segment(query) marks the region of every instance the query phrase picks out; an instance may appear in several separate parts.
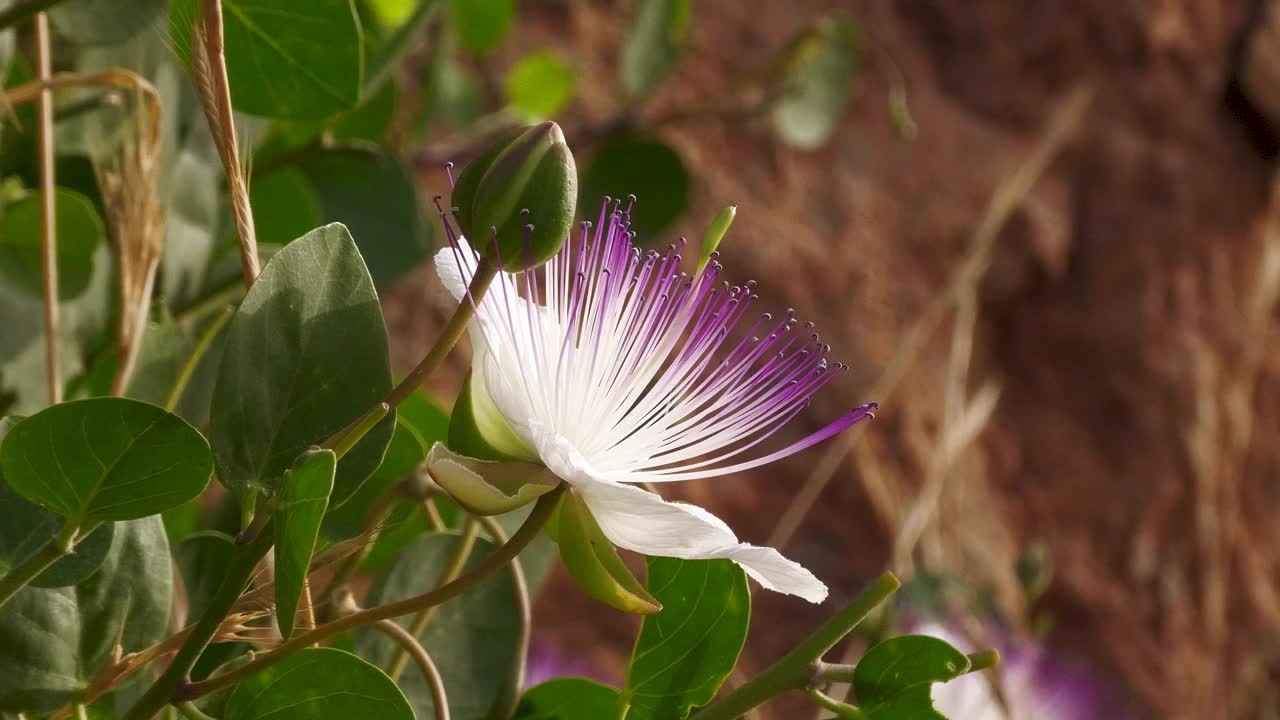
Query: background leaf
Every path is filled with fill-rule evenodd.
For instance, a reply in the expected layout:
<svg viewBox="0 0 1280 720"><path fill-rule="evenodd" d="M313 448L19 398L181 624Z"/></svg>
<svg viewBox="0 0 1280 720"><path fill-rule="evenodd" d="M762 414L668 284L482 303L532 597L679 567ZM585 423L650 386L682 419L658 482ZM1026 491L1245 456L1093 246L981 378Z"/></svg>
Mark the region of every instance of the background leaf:
<svg viewBox="0 0 1280 720"><path fill-rule="evenodd" d="M269 261L230 322L211 407L211 439L221 482L238 492L252 486L274 491L295 459L310 446L323 442L377 404L391 388L386 328L372 281L345 226L333 224L316 229L285 247ZM339 463L331 506L344 502L378 466L395 427L392 415L372 429Z"/></svg>
<svg viewBox="0 0 1280 720"><path fill-rule="evenodd" d="M648 590L663 604L662 612L645 617L632 654L626 685L618 701L631 707L626 715L627 720L684 720L693 706L703 705L712 699L735 665L745 640L750 618L750 596L745 573L729 560L688 561L671 558L648 557Z"/></svg>
<svg viewBox="0 0 1280 720"><path fill-rule="evenodd" d="M385 673L356 656L334 648L308 648L251 677L238 685L226 705L224 720L253 720L270 717L274 720L305 720L359 718L377 718L381 720L414 720L414 714L404 696Z"/></svg>
<svg viewBox="0 0 1280 720"><path fill-rule="evenodd" d="M937 682L946 682L965 673L971 665L968 657L941 639L922 635L908 635L887 639L872 647L858 663L854 673L853 688L858 705L868 717L874 720L946 720L932 707L931 686Z"/></svg>
<svg viewBox="0 0 1280 720"><path fill-rule="evenodd" d="M64 0L49 10L49 19L59 34L80 45L113 45L125 42L138 34L165 10L169 0Z"/></svg>
<svg viewBox="0 0 1280 720"><path fill-rule="evenodd" d="M618 697L618 690L591 680L576 677L554 679L540 684L527 690L521 698L514 720L598 720L611 717Z"/></svg>
<svg viewBox="0 0 1280 720"><path fill-rule="evenodd" d="M282 637L287 639L291 636L298 604L310 565L320 527L333 486L337 460L334 451L327 449L315 449L303 454L286 474L274 514L276 571L275 578L275 596L278 624Z"/></svg>
<svg viewBox="0 0 1280 720"><path fill-rule="evenodd" d="M858 61L858 42L852 22L840 16L821 19L814 30L803 35L792 45L783 80L782 96L774 107L772 119L780 138L791 145L808 149L817 147L824 143L838 127L851 94Z"/></svg>
<svg viewBox="0 0 1280 720"><path fill-rule="evenodd" d="M153 405L123 398L96 398L57 404L12 426L0 447L0 466L11 489L79 525L100 521L133 519L148 516L180 504L202 493L209 480L212 466L208 445L200 433L180 418Z"/></svg>
<svg viewBox="0 0 1280 720"><path fill-rule="evenodd" d="M285 168L262 176L255 176L250 185L250 200L254 213L255 228L259 242L284 245L301 236L322 223L318 203L305 176L293 168Z"/></svg>
<svg viewBox="0 0 1280 720"><path fill-rule="evenodd" d="M528 120L533 121L553 118L572 101L576 80L574 69L557 53L550 50L538 50L520 59L509 71L505 83L505 92L508 103Z"/></svg>
<svg viewBox="0 0 1280 720"><path fill-rule="evenodd" d="M93 274L95 252L106 236L103 223L92 202L82 194L65 188L55 190L55 223L59 288L59 299L66 300L77 297L85 291ZM34 298L42 298L41 244L42 228L39 193L34 193L4 207L0 215L0 277Z"/></svg>
<svg viewBox="0 0 1280 720"><path fill-rule="evenodd" d="M189 618L199 618L222 580L235 548L234 540L230 535L210 530L203 530L189 535L174 547L173 556L182 576L187 597Z"/></svg>
<svg viewBox="0 0 1280 720"><path fill-rule="evenodd" d="M420 640L438 666L448 693L451 714L455 718L483 718L496 708L512 706L519 688L525 648L521 640L515 587L510 572L500 572L441 606ZM377 578L365 604L373 606L406 598L433 589L460 539L453 533L438 533L421 537L405 548L385 573ZM410 664L398 680L419 718L434 717L434 703L420 671ZM360 655L381 666L388 665L398 646L381 634L366 628L356 632L356 650ZM467 567L474 565L492 552L495 546L482 539L478 540ZM407 627L412 621L410 616L397 620Z"/></svg>
<svg viewBox="0 0 1280 720"><path fill-rule="evenodd" d="M689 206L691 182L683 161L675 149L658 140L623 136L609 140L594 153L581 181L580 206L588 217L594 218L604 197L625 198L631 193L638 197L631 214L632 228L638 235L637 243L667 243L661 236Z"/></svg>
<svg viewBox="0 0 1280 720"><path fill-rule="evenodd" d="M54 589L26 587L0 610L0 711L49 712L68 701L103 665L118 637L125 653L138 651L154 645L167 635L172 589L169 550L162 522L157 516L117 524L111 548L99 571L78 586Z"/></svg>
<svg viewBox="0 0 1280 720"><path fill-rule="evenodd" d="M636 14L622 51L620 67L623 88L631 96L643 95L657 85L680 59L692 13L692 0L640 0L636 8Z"/></svg>
<svg viewBox="0 0 1280 720"><path fill-rule="evenodd" d="M362 32L351 0L309 0L303 4L292 0L222 0L227 69L233 107L240 112L273 118L317 120L354 108L360 101L363 70ZM200 16L199 0L173 0L170 12L170 29L176 53L190 67L193 22Z"/></svg>
<svg viewBox="0 0 1280 720"><path fill-rule="evenodd" d="M463 48L472 53L481 54L494 49L503 39L510 27L515 14L515 0L450 0L450 11L452 23Z"/></svg>

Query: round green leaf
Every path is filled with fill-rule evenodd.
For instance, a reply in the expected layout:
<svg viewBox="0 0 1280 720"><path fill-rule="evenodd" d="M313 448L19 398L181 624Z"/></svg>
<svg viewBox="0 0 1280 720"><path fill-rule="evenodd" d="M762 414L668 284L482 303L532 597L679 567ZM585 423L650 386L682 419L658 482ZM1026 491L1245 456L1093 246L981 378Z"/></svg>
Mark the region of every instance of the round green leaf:
<svg viewBox="0 0 1280 720"><path fill-rule="evenodd" d="M612 717L618 696L617 689L583 678L558 678L540 684L526 691L521 698L514 720L595 720Z"/></svg>
<svg viewBox="0 0 1280 720"><path fill-rule="evenodd" d="M354 108L360 101L363 70L363 38L352 0L222 0L227 72L234 109L248 114L284 119L317 120ZM176 53L190 66L193 23L201 16L199 0L173 0L170 12L170 29Z"/></svg>
<svg viewBox="0 0 1280 720"><path fill-rule="evenodd" d="M256 234L259 242L283 246L321 224L320 212L317 201L306 178L295 169L287 168L254 178L250 186L250 199L253 210Z"/></svg>
<svg viewBox="0 0 1280 720"><path fill-rule="evenodd" d="M163 12L168 0L65 0L49 9L49 19L59 34L79 45L114 45L125 42L138 34Z"/></svg>
<svg viewBox="0 0 1280 720"><path fill-rule="evenodd" d="M662 605L662 612L645 617L631 659L625 688L619 698L619 704L629 705L628 720L684 720L694 706L704 705L712 699L735 665L744 643L750 619L750 593L743 570L729 560L705 560L693 561L649 556L647 587Z"/></svg>
<svg viewBox="0 0 1280 720"><path fill-rule="evenodd" d="M392 389L387 335L374 285L350 235L342 225L332 224L317 229L284 247L267 263L230 322L210 408L210 437L221 482L238 493L252 487L272 492L278 490L285 472L308 447L323 443L376 405ZM352 495L381 462L394 429L394 416L389 416L373 428L339 463L330 505L337 507Z"/></svg>
<svg viewBox="0 0 1280 720"><path fill-rule="evenodd" d="M634 98L648 92L661 81L681 57L692 13L692 0L643 0L637 4L635 16L622 51L620 66L623 89Z"/></svg>
<svg viewBox="0 0 1280 720"><path fill-rule="evenodd" d="M105 234L103 224L92 202L85 195L59 187L55 192L55 221L59 291L59 299L64 300L75 298L85 291L92 276L94 255ZM42 231L40 195L36 192L4 207L0 214L0 277L34 297L42 297L41 245Z"/></svg>
<svg viewBox="0 0 1280 720"><path fill-rule="evenodd" d="M153 405L124 398L105 397L62 403L50 407L13 425L0 447L0 468L14 492L55 512L77 525L114 520L128 520L152 515L178 505L202 493L210 478L212 464L208 443L186 421Z"/></svg>
<svg viewBox="0 0 1280 720"><path fill-rule="evenodd" d="M451 717L476 718L508 715L518 693L523 665L523 657L516 591L510 572L500 572L438 607L436 614L420 640L438 666L448 693ZM370 606L381 605L433 589L452 556L459 537L439 532L416 539L396 559L387 572L376 579L366 603ZM419 718L434 718L434 704L421 672L409 666L398 680ZM381 634L363 627L356 634L356 651L380 666L387 666L399 646ZM494 545L479 539L467 566L472 566L493 552ZM398 619L406 625L412 622L411 616Z"/></svg>
<svg viewBox="0 0 1280 720"><path fill-rule="evenodd" d="M657 140L624 137L612 140L597 150L582 178L580 206L588 217L594 217L602 197L625 198L631 193L638 197L631 214L631 223L640 243L658 242L661 234L675 222L688 206L691 186L690 179L683 162L675 149Z"/></svg>
<svg viewBox="0 0 1280 720"><path fill-rule="evenodd" d="M309 720L357 718L376 718L380 720L414 720L414 713L405 697L384 672L354 655L334 648L308 648L240 683L227 702L224 720L257 720L269 717L273 720Z"/></svg>
<svg viewBox="0 0 1280 720"><path fill-rule="evenodd" d="M321 523L325 513L333 486L337 460L333 449L312 449L302 455L286 473L274 513L276 573L275 578L275 594L278 627L283 638L288 639L292 633L296 612L310 565Z"/></svg>
<svg viewBox="0 0 1280 720"><path fill-rule="evenodd" d="M93 678L107 660L118 639L124 653L140 651L157 643L167 636L172 590L169 550L162 522L157 516L117 524L110 550L98 571L79 585L54 589L26 587L0 610L0 712L48 713L67 702Z"/></svg>
<svg viewBox="0 0 1280 720"><path fill-rule="evenodd" d="M773 123L783 142L802 148L815 148L825 142L839 125L851 93L858 62L858 43L853 25L845 18L831 17L822 19L814 29L804 34L791 46L783 80L782 96L773 109Z"/></svg>
<svg viewBox="0 0 1280 720"><path fill-rule="evenodd" d="M931 697L932 683L949 681L965 673L971 665L967 656L941 639L923 635L908 635L887 639L872 647L858 663L854 671L853 688L859 706L868 717L877 720L945 719L933 709Z"/></svg>
<svg viewBox="0 0 1280 720"><path fill-rule="evenodd" d="M426 259L431 248L431 226L425 222L412 177L402 163L382 150L369 147L349 147L318 151L307 156L298 167L310 182L317 198L325 221L342 223L348 227L377 286L382 287L411 271Z"/></svg>
<svg viewBox="0 0 1280 720"><path fill-rule="evenodd" d="M573 68L554 51L540 50L527 55L515 64L507 75L505 86L507 101L530 121L552 118L563 109L573 97L576 79Z"/></svg>
<svg viewBox="0 0 1280 720"><path fill-rule="evenodd" d="M494 49L502 40L509 29L515 14L514 0L450 0L450 10L452 23L464 49L473 53L482 54Z"/></svg>

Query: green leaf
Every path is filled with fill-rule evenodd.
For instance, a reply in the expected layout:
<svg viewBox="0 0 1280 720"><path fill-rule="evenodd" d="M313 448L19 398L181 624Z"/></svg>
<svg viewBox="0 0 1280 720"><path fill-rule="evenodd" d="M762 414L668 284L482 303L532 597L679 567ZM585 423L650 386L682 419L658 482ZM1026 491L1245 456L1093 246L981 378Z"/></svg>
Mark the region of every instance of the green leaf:
<svg viewBox="0 0 1280 720"><path fill-rule="evenodd" d="M508 103L528 120L533 121L552 118L567 106L573 97L576 79L573 68L556 52L549 50L539 50L525 56L512 67L506 78L505 91Z"/></svg>
<svg viewBox="0 0 1280 720"><path fill-rule="evenodd" d="M694 561L649 556L647 586L663 606L662 612L644 618L630 662L626 686L619 699L620 705L630 705L626 720L684 720L692 707L709 703L734 667L745 641L750 619L750 595L744 571L729 560L702 560Z"/></svg>
<svg viewBox="0 0 1280 720"><path fill-rule="evenodd" d="M211 406L211 434L219 476L226 486L240 494L252 487L272 492L278 490L285 471L304 450L325 441L364 414L392 389L386 331L373 283L346 228L336 223L316 229L283 248L267 263L230 322ZM379 465L394 430L394 417L390 416L371 430L339 463L330 506L340 506Z"/></svg>
<svg viewBox="0 0 1280 720"><path fill-rule="evenodd" d="M47 713L66 703L102 668L118 638L124 653L135 652L156 644L167 635L172 591L169 551L161 519L152 517L117 524L110 550L97 573L77 586L52 589L26 587L0 610L0 711Z"/></svg>
<svg viewBox="0 0 1280 720"><path fill-rule="evenodd" d="M6 520L0 524L0 577L32 556L60 534L65 522L55 514L21 497L11 490L0 473L0 516ZM77 584L96 572L104 560L112 542L114 523L105 523L87 537L77 542L73 553L63 557L29 582L31 586L51 588ZM18 418L0 418L0 441Z"/></svg>
<svg viewBox="0 0 1280 720"><path fill-rule="evenodd" d="M871 720L946 720L932 707L931 688L933 683L949 681L965 673L971 665L967 656L941 639L922 635L908 635L888 639L872 647L858 663L854 671L853 688L859 706Z"/></svg>
<svg viewBox="0 0 1280 720"><path fill-rule="evenodd" d="M59 187L55 192L55 223L59 289L59 299L66 300L77 297L86 290L93 272L94 255L105 234L103 224L92 202L81 193ZM34 193L4 207L0 215L0 277L33 297L42 297L41 245L42 231L40 194Z"/></svg>
<svg viewBox="0 0 1280 720"><path fill-rule="evenodd" d="M342 223L350 229L377 287L383 287L414 269L428 257L431 247L431 227L424 220L412 176L403 164L383 150L370 147L349 147L323 150L308 154L298 167L310 182L317 198L325 221Z"/></svg>
<svg viewBox="0 0 1280 720"><path fill-rule="evenodd" d="M377 718L381 720L414 720L414 714L404 696L388 676L376 667L350 653L330 648L308 648L238 684L226 706L224 720L256 720L269 717L273 720L306 720L350 718Z"/></svg>
<svg viewBox="0 0 1280 720"><path fill-rule="evenodd" d="M434 119L453 129L467 128L486 113L486 99L482 80L475 70L457 61L449 52L453 43L446 40L437 47L430 66L424 77L425 88L423 95L424 106L419 115L419 131L425 133Z"/></svg>
<svg viewBox="0 0 1280 720"><path fill-rule="evenodd" d="M828 17L820 20L814 28L800 36L790 47L784 71L782 95L774 107L772 117L775 128L783 141L797 147L811 149L822 145L838 127L851 94L858 63L859 42L854 26L847 18Z"/></svg>
<svg viewBox="0 0 1280 720"><path fill-rule="evenodd" d="M336 143L370 142L379 143L384 140L397 112L400 91L396 83L385 83L376 93L369 97L356 109L338 116L329 127L329 135Z"/></svg>
<svg viewBox="0 0 1280 720"><path fill-rule="evenodd" d="M298 604L310 565L321 523L328 505L329 496L333 488L337 459L333 450L316 448L303 454L286 473L274 515L276 572L275 579L275 595L278 623L282 637L287 640L291 635Z"/></svg>
<svg viewBox="0 0 1280 720"><path fill-rule="evenodd" d="M591 680L576 677L554 679L540 684L527 690L521 698L514 720L600 720L611 717L618 698L618 690Z"/></svg>
<svg viewBox="0 0 1280 720"><path fill-rule="evenodd" d="M262 176L255 176L250 186L250 199L254 214L255 229L259 242L280 245L284 245L301 236L322 223L318 203L306 178L294 168L285 168Z"/></svg>
<svg viewBox="0 0 1280 720"><path fill-rule="evenodd" d="M482 54L494 49L502 40L511 26L515 13L514 0L450 0L450 11L453 26L464 49L475 54Z"/></svg>
<svg viewBox="0 0 1280 720"><path fill-rule="evenodd" d="M212 462L207 441L184 420L153 405L125 398L95 398L57 404L13 425L0 447L0 466L9 485L16 493L53 511L79 526L104 521L137 519L174 507L202 493L210 478Z"/></svg>
<svg viewBox="0 0 1280 720"><path fill-rule="evenodd" d="M381 90L386 87L405 57L421 38L421 33L438 0L373 0L369 3L379 23L391 29L381 37L373 38L366 36L366 57L365 94Z"/></svg>
<svg viewBox="0 0 1280 720"><path fill-rule="evenodd" d="M174 546L173 557L181 573L188 604L188 618L199 618L217 589L228 567L235 548L234 540L230 535L212 530L203 530L190 535Z"/></svg>
<svg viewBox="0 0 1280 720"><path fill-rule="evenodd" d="M625 199L630 194L637 195L637 200L631 214L632 228L638 235L641 243L655 243L689 206L691 182L683 161L675 149L658 140L629 137L620 137L609 141L595 152L582 178L580 206L589 217L598 210L598 203L606 196Z"/></svg>
<svg viewBox="0 0 1280 720"><path fill-rule="evenodd" d="M605 536L583 500L575 493L571 491L563 494L555 516L554 533L565 567L575 581L588 595L621 611L639 614L658 613L662 608L661 603L644 588L622 561L615 547Z"/></svg>
<svg viewBox="0 0 1280 720"><path fill-rule="evenodd" d="M632 97L643 95L659 83L679 60L682 54L692 14L692 0L641 0L637 6L636 13L622 51L620 67L623 89Z"/></svg>
<svg viewBox="0 0 1280 720"><path fill-rule="evenodd" d="M302 4L293 0L223 0L223 13L226 63L233 108L247 114L283 119L316 120L356 107L360 100L363 71L363 37L352 0L310 0ZM170 29L176 53L190 67L193 23L201 17L200 0L173 0L170 12Z"/></svg>
<svg viewBox="0 0 1280 720"><path fill-rule="evenodd" d="M476 718L508 715L518 692L525 648L521 638L516 589L510 572L500 572L438 607L435 616L420 640L437 665L448 692L451 717ZM399 555L386 573L378 577L370 591L366 604L375 606L417 595L435 587L459 540L455 534L436 533L419 538ZM419 718L434 718L434 704L421 672L411 664L398 680ZM399 647L380 633L363 627L356 634L356 650L360 655L385 668ZM467 567L473 566L494 551L494 545L478 539ZM412 622L411 616L398 619L406 626Z"/></svg>
<svg viewBox="0 0 1280 720"><path fill-rule="evenodd" d="M64 0L49 10L49 19L59 34L79 45L116 45L131 39L151 24L152 20L160 16L168 4L167 0Z"/></svg>

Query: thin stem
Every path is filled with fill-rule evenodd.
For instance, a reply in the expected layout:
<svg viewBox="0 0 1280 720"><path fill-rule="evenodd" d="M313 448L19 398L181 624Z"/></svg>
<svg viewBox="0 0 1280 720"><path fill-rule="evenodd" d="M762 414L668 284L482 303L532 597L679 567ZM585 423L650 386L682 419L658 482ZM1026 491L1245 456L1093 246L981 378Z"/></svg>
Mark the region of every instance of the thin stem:
<svg viewBox="0 0 1280 720"><path fill-rule="evenodd" d="M87 704L83 703L77 703L74 707L77 720L88 720Z"/></svg>
<svg viewBox="0 0 1280 720"><path fill-rule="evenodd" d="M565 489L563 485L541 497L526 520L509 541L465 574L449 584L423 594L383 606L367 609L339 618L312 631L295 637L239 668L206 680L185 685L181 694L183 699L194 699L230 686L282 660L303 648L361 626L411 613L430 606L439 605L481 582L490 575L513 560L540 533Z"/></svg>
<svg viewBox="0 0 1280 720"><path fill-rule="evenodd" d="M518 617L520 623L516 643L516 657L520 665L518 677L523 678L525 660L528 655L532 621L531 599L528 584L519 558L515 558L509 566L516 597ZM508 540L506 533L494 517L484 516L476 519L495 544L504 545ZM502 696L513 704L510 708L494 708L494 717L510 717L515 711L514 703L518 700L518 692L512 692ZM430 499L424 503L430 504Z"/></svg>
<svg viewBox="0 0 1280 720"><path fill-rule="evenodd" d="M830 697L817 688L812 688L806 692L812 700L821 707L834 713L841 718L857 720L865 718L865 714L857 707Z"/></svg>
<svg viewBox="0 0 1280 720"><path fill-rule="evenodd" d="M375 622L372 627L382 632L399 644L402 650L412 657L424 676L432 696L435 720L450 720L450 716L446 691L443 680L437 667L428 653L413 635L392 620L386 619Z"/></svg>
<svg viewBox="0 0 1280 720"><path fill-rule="evenodd" d="M124 720L148 720L175 698L177 689L186 681L191 669L251 580L258 564L270 548L274 533L265 525L247 542L236 547L222 581L201 617L188 634L187 638L169 666L127 714Z"/></svg>
<svg viewBox="0 0 1280 720"><path fill-rule="evenodd" d="M967 656L970 662L970 667L968 673L979 672L994 667L999 664L1000 658L998 651L991 649L989 650L973 653Z"/></svg>
<svg viewBox="0 0 1280 720"><path fill-rule="evenodd" d="M0 30L7 29L23 22L32 16L40 13L57 4L63 0L21 0L15 4L0 12Z"/></svg>
<svg viewBox="0 0 1280 720"><path fill-rule="evenodd" d="M32 580L58 560L72 551L77 537L82 537L97 527L97 523L86 527L84 533L80 533L77 526L69 523L57 537L50 540L45 546L0 578L0 608L4 605Z"/></svg>
<svg viewBox="0 0 1280 720"><path fill-rule="evenodd" d="M479 530L479 524L474 517L469 516L448 565L444 569L436 583L438 587L446 586L460 576L473 551ZM409 633L413 638L421 637L434 615L438 606L433 605L422 609L409 625ZM393 659L387 673L393 681L398 680L409 659L406 650L402 648Z"/></svg>
<svg viewBox="0 0 1280 720"><path fill-rule="evenodd" d="M54 157L53 100L52 91L46 87L39 92L38 113L38 155L41 204L41 248L48 393L50 405L61 401L62 391L58 336L59 322L55 196L56 183ZM35 15L35 47L37 78L41 83L47 83L51 75L50 46L51 42L47 14L40 12Z"/></svg>
<svg viewBox="0 0 1280 720"><path fill-rule="evenodd" d="M845 664L841 663L827 663L819 661L817 664L814 677L824 683L851 683L856 669L856 665Z"/></svg>
<svg viewBox="0 0 1280 720"><path fill-rule="evenodd" d="M384 402L376 405L353 423L324 443L324 447L332 449L339 460L345 456L362 438L390 412L390 406Z"/></svg>
<svg viewBox="0 0 1280 720"><path fill-rule="evenodd" d="M172 704L180 714L189 720L216 720L216 719L200 710L191 702L187 701Z"/></svg>
<svg viewBox="0 0 1280 720"><path fill-rule="evenodd" d="M234 313L234 308L227 305L219 315L215 317L200 336L190 354L185 361L165 401L164 408L171 412L176 408L197 367L218 334Z"/></svg>
<svg viewBox="0 0 1280 720"><path fill-rule="evenodd" d="M782 692L805 687L809 683L822 656L851 632L877 607L887 600L900 586L898 579L890 573L885 573L859 594L833 617L821 626L802 643L759 675L693 715L694 720L733 720Z"/></svg>

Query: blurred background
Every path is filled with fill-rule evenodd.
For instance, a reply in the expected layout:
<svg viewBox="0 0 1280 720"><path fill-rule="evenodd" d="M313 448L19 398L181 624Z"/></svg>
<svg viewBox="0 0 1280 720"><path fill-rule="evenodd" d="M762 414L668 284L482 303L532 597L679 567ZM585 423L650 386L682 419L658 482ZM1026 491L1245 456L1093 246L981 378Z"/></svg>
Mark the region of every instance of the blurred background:
<svg viewBox="0 0 1280 720"><path fill-rule="evenodd" d="M337 12L323 39L289 48L322 70L303 76L282 65L265 74L249 53L228 53L233 99L252 166L251 190L263 255L330 219L349 225L381 292L397 372L414 367L452 309L427 260L442 238L431 197L449 194L445 162L465 162L504 128L550 118L560 123L579 160L582 215L594 215L602 196L634 193L637 242L657 246L699 236L721 207L737 205L737 219L720 249L728 280L757 280L763 304L810 320L850 370L786 431L794 440L858 403L879 401L878 419L828 443L749 475L681 485L672 490L721 514L746 541L776 545L832 586L824 606L760 592L738 683L779 657L878 573L890 568L906 581L897 606L828 659L854 658L881 634L943 625L960 644L1005 649L1007 671L978 678L1011 718L1280 718L1280 484L1280 364L1275 336L1280 279L1280 199L1274 172L1280 152L1280 0L884 0L353 0L358 26L345 2L316 3L314 12ZM156 83L162 103L166 246L139 364L166 389L199 328L242 290L218 159L182 65L194 0L66 0L52 11L56 70L132 67ZM65 305L67 397L107 392L114 370L103 196L94 172L100 140L139 131L111 116L129 94L71 93L58 112L59 223L86 238ZM617 682L638 622L591 601L557 569L536 605L535 657L541 673L584 673ZM45 402L38 286L18 298L33 273L9 274L0 307L0 413L32 412ZM32 108L5 109L0 145L0 197L11 251L4 272L38 248ZM29 31L0 31L0 65L10 89L30 80ZM470 360L462 350L428 390L447 409ZM799 693L764 708L755 720L817 717ZM290 92L316 77L351 89L345 96ZM182 415L201 425L208 407L183 397ZM257 42L228 24L228 47ZM1053 701L1025 700L1028 688L1052 688ZM211 383L211 361L202 362L191 386ZM129 385L130 394L147 400L159 390Z"/></svg>

